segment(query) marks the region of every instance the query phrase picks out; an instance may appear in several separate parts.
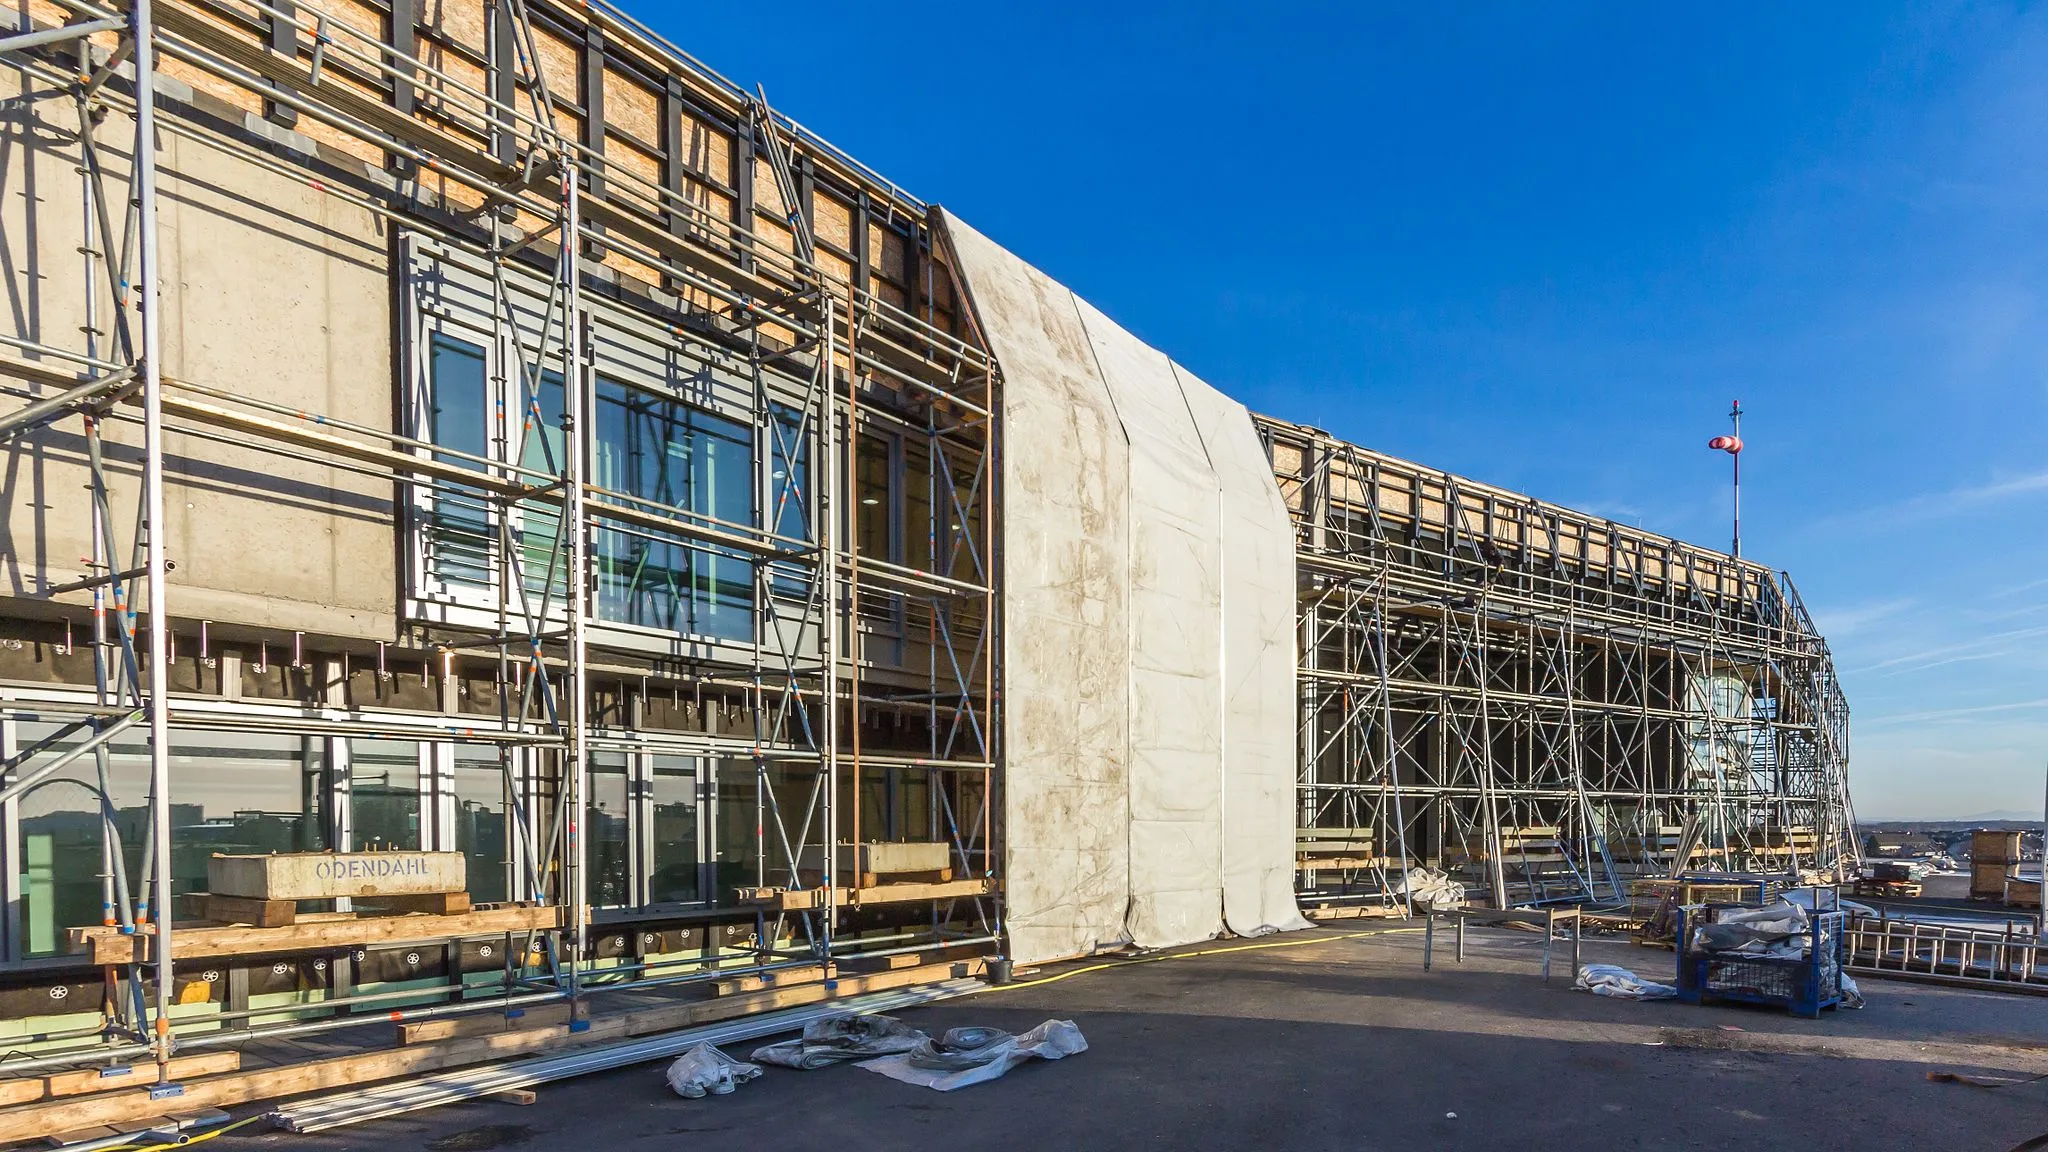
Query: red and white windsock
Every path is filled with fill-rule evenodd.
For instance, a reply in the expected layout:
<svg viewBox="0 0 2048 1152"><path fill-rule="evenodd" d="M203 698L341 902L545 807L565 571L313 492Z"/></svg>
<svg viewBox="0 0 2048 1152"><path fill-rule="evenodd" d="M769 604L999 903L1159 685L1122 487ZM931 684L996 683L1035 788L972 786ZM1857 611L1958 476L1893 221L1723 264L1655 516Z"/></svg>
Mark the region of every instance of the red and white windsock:
<svg viewBox="0 0 2048 1152"><path fill-rule="evenodd" d="M1722 451L1730 454L1733 467L1733 517L1732 554L1739 559L1741 555L1740 515L1740 457L1744 444L1740 436L1740 422L1742 411L1738 400L1731 405L1732 434L1716 436L1709 440L1707 446L1712 450Z"/></svg>

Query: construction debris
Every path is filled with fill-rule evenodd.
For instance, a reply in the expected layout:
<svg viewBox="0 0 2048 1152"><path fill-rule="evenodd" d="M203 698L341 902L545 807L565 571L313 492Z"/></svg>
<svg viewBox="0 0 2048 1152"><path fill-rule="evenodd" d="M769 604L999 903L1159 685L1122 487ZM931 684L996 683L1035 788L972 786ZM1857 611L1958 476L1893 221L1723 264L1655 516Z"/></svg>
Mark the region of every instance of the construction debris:
<svg viewBox="0 0 2048 1152"><path fill-rule="evenodd" d="M907 1052L928 1040L927 1034L886 1015L860 1016L841 1013L820 1018L806 1025L800 1038L761 1047L752 1054L752 1059L761 1063L802 1070L811 1070L850 1060Z"/></svg>
<svg viewBox="0 0 2048 1152"><path fill-rule="evenodd" d="M1676 999L1678 993L1677 987L1644 979L1626 968L1609 964L1592 964L1580 967L1574 981L1573 988L1602 996L1638 1000Z"/></svg>
<svg viewBox="0 0 2048 1152"><path fill-rule="evenodd" d="M1016 1066L1034 1058L1058 1060L1087 1050L1087 1042L1075 1023L1069 1020L1050 1020L1024 1034L1014 1035L995 1028L967 1027L950 1029L934 1042L927 1036L908 1052L864 1061L858 1066L906 1083L948 1091L997 1079Z"/></svg>
<svg viewBox="0 0 2048 1152"><path fill-rule="evenodd" d="M688 1099L699 1099L709 1095L726 1095L732 1093L738 1085L760 1077L764 1071L760 1065L736 1060L711 1043L698 1043L671 1062L666 1071L665 1077L668 1084L678 1095Z"/></svg>

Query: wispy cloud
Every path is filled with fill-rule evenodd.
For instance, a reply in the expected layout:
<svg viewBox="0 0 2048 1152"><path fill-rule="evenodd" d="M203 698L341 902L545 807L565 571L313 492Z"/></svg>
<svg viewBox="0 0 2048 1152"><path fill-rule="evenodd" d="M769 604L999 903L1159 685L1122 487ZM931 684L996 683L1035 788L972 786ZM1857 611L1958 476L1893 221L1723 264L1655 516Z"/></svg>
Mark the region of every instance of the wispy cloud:
<svg viewBox="0 0 2048 1152"><path fill-rule="evenodd" d="M1974 653L1985 647L2011 640L2048 634L2048 626L2033 626L1983 634L1963 643L1942 646L1901 655L1849 670L1848 675L1865 674L1908 665L1908 670L1930 667L1937 661L1947 662L1942 658Z"/></svg>
<svg viewBox="0 0 2048 1152"><path fill-rule="evenodd" d="M2038 699L1992 704L1927 710L1913 713L1893 714L1859 722L1859 726L1865 728L1950 720L1972 716L2021 711L2039 710L2048 711L2048 696Z"/></svg>
<svg viewBox="0 0 2048 1152"><path fill-rule="evenodd" d="M1891 598L1834 609L1822 609L1816 613L1816 623L1823 634L1834 640L1853 635L1875 624L1913 608L1918 602L1912 598Z"/></svg>
<svg viewBox="0 0 2048 1152"><path fill-rule="evenodd" d="M1902 500L1821 518L1815 526L1823 528L1858 530L1882 527L1889 528L1969 511L1977 511L2013 500L2048 494L2048 469L1999 479L1952 487L1946 490L1924 493Z"/></svg>

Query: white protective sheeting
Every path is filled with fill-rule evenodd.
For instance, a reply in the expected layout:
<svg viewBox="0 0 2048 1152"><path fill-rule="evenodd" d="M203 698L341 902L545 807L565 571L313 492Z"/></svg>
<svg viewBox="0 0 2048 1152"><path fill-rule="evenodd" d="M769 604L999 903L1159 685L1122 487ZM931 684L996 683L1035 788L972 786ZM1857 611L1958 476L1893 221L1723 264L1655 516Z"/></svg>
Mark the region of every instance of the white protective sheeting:
<svg viewBox="0 0 2048 1152"><path fill-rule="evenodd" d="M950 217L944 218L952 248L974 291L974 306L1004 373L1019 382L1002 393L1003 621L1003 814L1005 909L1012 958L1023 963L1083 954L1124 942L1128 893L1129 624L1127 619L1129 450L1070 291Z"/></svg>
<svg viewBox="0 0 2048 1152"><path fill-rule="evenodd" d="M948 215L940 214L969 297L1002 374L1004 811L1006 912L1013 958L1023 963L1075 955L1126 940L1157 948L1214 937L1225 927L1246 936L1305 926L1292 899L1294 840L1294 554L1289 520L1248 413L1056 283Z"/></svg>
<svg viewBox="0 0 2048 1152"><path fill-rule="evenodd" d="M1222 527L1217 479L1170 360L1081 300L1076 303L1129 443L1130 771L1130 935L1140 946L1161 947L1214 937L1222 926L1223 682Z"/></svg>
<svg viewBox="0 0 2048 1152"><path fill-rule="evenodd" d="M1265 450L1246 409L1176 364L1180 384L1218 480L1221 499L1224 729L1222 872L1225 923L1236 935L1251 936L1309 927L1294 898L1296 818L1296 574L1293 526Z"/></svg>

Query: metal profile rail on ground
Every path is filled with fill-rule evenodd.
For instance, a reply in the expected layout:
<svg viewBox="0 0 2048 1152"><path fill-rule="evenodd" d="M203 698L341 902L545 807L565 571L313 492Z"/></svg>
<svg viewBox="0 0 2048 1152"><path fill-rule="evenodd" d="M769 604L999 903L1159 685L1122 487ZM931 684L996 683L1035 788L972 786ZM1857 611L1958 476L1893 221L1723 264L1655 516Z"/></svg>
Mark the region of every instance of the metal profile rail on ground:
<svg viewBox="0 0 2048 1152"><path fill-rule="evenodd" d="M964 979L915 988L869 994L826 1005L766 1013L636 1041L448 1073L296 1103L273 1110L271 1120L277 1126L296 1133L316 1132L575 1076L668 1058L702 1043L721 1045L799 1030L815 1019L843 1013L866 1015L922 1005L970 993L987 987L982 981Z"/></svg>

